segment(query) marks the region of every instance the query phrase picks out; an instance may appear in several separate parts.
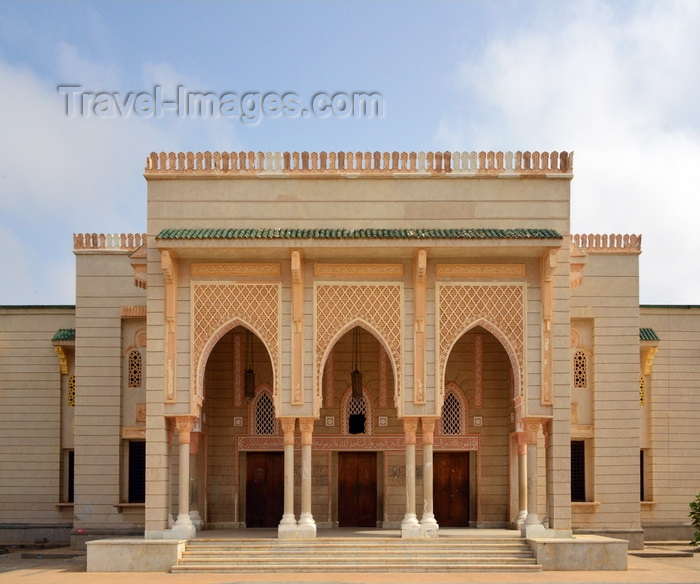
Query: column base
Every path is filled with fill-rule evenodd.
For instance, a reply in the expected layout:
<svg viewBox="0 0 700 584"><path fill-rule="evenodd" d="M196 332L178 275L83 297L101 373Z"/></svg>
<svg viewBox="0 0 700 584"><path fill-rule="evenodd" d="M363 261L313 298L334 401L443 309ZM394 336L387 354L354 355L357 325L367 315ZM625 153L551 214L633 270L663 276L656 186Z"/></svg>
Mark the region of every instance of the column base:
<svg viewBox="0 0 700 584"><path fill-rule="evenodd" d="M161 533L163 533L162 539L169 539L188 540L196 538L196 529L194 525L176 525L171 529L165 530Z"/></svg>
<svg viewBox="0 0 700 584"><path fill-rule="evenodd" d="M528 538L538 538L547 537L546 533L547 529L542 524L536 523L530 524L524 523L521 527L521 537Z"/></svg>
<svg viewBox="0 0 700 584"><path fill-rule="evenodd" d="M278 539L315 539L317 535L316 524L300 524L296 525L286 524L280 524L278 527Z"/></svg>
<svg viewBox="0 0 700 584"><path fill-rule="evenodd" d="M424 514L420 522L420 534L421 538L437 538L438 536L439 526L433 514L429 513L430 514Z"/></svg>
<svg viewBox="0 0 700 584"><path fill-rule="evenodd" d="M298 533L297 538L300 539L315 539L317 534L317 530L315 522L313 524L309 523L304 524L300 523L297 528Z"/></svg>
<svg viewBox="0 0 700 584"><path fill-rule="evenodd" d="M191 521L195 527L198 531L202 529L203 523L203 521L198 511L196 510L191 510L189 514Z"/></svg>
<svg viewBox="0 0 700 584"><path fill-rule="evenodd" d="M278 539L297 539L297 525L295 520L294 523L287 523L281 522L278 527Z"/></svg>
<svg viewBox="0 0 700 584"><path fill-rule="evenodd" d="M417 539L421 538L421 527L414 512L406 515L402 522L401 526L401 530L402 538L411 539Z"/></svg>
<svg viewBox="0 0 700 584"><path fill-rule="evenodd" d="M527 517L527 511L525 510L520 510L517 515L513 523L514 528L516 529L520 529L523 524L524 524Z"/></svg>
<svg viewBox="0 0 700 584"><path fill-rule="evenodd" d="M196 537L196 528L189 516L189 513L182 513L178 516L177 520L171 529L165 530L163 532L163 539L192 539Z"/></svg>

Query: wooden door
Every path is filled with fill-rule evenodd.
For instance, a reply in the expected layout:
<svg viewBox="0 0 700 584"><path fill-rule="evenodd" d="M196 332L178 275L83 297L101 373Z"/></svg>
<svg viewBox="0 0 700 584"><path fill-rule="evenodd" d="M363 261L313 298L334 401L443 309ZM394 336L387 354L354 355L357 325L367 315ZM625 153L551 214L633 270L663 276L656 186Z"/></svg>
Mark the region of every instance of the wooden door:
<svg viewBox="0 0 700 584"><path fill-rule="evenodd" d="M340 452L338 456L338 519L340 527L376 527L377 517L377 461L376 452Z"/></svg>
<svg viewBox="0 0 700 584"><path fill-rule="evenodd" d="M246 527L277 527L282 517L284 510L284 454L279 452L247 452L246 457Z"/></svg>
<svg viewBox="0 0 700 584"><path fill-rule="evenodd" d="M436 520L441 527L468 527L469 523L469 452L435 452L433 460L434 466L434 513Z"/></svg>

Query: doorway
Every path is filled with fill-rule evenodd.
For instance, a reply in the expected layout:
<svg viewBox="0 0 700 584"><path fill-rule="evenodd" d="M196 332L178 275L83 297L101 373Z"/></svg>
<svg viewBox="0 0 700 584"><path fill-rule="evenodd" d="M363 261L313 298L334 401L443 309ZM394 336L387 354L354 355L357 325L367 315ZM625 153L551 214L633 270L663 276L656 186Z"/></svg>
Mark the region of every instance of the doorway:
<svg viewBox="0 0 700 584"><path fill-rule="evenodd" d="M339 527L377 527L377 452L340 452L338 456L338 517Z"/></svg>
<svg viewBox="0 0 700 584"><path fill-rule="evenodd" d="M280 452L247 452L246 457L246 528L277 527L282 519L284 508L284 454Z"/></svg>
<svg viewBox="0 0 700 584"><path fill-rule="evenodd" d="M434 512L436 520L441 527L469 527L469 452L435 452L433 457L434 471Z"/></svg>

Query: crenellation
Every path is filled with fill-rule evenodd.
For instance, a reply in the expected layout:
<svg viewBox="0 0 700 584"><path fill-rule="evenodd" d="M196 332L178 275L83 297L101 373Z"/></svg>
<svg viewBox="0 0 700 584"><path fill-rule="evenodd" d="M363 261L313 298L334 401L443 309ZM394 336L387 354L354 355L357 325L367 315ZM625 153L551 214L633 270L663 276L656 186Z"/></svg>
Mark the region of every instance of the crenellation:
<svg viewBox="0 0 700 584"><path fill-rule="evenodd" d="M133 233L125 234L111 233L109 234L85 233L74 234L74 244L73 248L75 251L90 250L111 250L134 251L147 243L147 233Z"/></svg>
<svg viewBox="0 0 700 584"><path fill-rule="evenodd" d="M595 253L641 254L641 247L642 235L626 234L574 234L572 237L572 243L582 251L588 254Z"/></svg>
<svg viewBox="0 0 700 584"><path fill-rule="evenodd" d="M206 152L195 153L151 153L147 159L145 172L148 177L155 177L160 174L197 174L233 176L243 174L288 174L315 175L319 174L356 175L366 174L372 176L425 173L433 175L496 176L503 174L548 176L553 175L571 176L574 153L564 152L438 152L342 152L233 152Z"/></svg>

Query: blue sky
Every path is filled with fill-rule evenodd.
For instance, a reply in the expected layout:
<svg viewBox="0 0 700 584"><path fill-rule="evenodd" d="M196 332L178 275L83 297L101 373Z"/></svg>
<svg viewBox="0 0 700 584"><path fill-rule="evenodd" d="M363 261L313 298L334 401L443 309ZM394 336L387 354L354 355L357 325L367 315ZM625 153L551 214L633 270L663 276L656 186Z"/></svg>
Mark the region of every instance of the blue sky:
<svg viewBox="0 0 700 584"><path fill-rule="evenodd" d="M2 246L0 304L74 304L73 232L142 232L145 228L146 186L142 174L146 155L151 151L246 150L575 150L571 230L585 233L642 233L641 303L700 304L700 238L697 227L699 189L695 176L700 163L700 2L201 2L0 2L0 242ZM191 91L296 93L303 101L318 92L378 92L384 97L384 117L366 119L351 117L262 117L254 126L229 118L114 116L66 117L65 99L56 86L72 83L96 92L152 92L156 84L172 95L179 84Z"/></svg>

